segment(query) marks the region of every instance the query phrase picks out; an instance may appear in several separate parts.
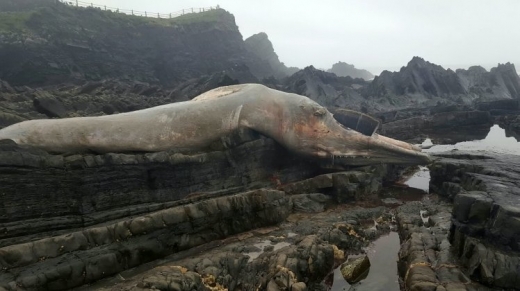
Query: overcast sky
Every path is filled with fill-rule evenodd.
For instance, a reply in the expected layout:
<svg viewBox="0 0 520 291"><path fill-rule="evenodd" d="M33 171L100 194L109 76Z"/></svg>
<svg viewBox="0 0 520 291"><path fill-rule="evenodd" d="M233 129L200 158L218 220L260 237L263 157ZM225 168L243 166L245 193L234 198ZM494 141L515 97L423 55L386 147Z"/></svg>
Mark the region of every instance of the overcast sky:
<svg viewBox="0 0 520 291"><path fill-rule="evenodd" d="M420 56L431 62L441 65L446 68L466 68L472 65L482 65L488 69L498 63L513 62L520 72L520 0L323 0L319 1L295 0L170 0L95 0L95 3L127 9L144 10L163 13L174 12L184 8L213 6L218 5L235 15L237 24L244 38L259 32L267 33L281 61L288 66L304 67L310 65L320 68L330 68L333 63L342 61L353 64L357 67L367 69L377 74L383 69L396 70L405 65L414 56Z"/></svg>

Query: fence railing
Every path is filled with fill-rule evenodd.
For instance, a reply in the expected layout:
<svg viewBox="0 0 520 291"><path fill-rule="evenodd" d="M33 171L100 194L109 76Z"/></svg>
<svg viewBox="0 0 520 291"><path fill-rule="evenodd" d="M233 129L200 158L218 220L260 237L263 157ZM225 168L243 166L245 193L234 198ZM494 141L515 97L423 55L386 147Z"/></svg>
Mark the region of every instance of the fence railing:
<svg viewBox="0 0 520 291"><path fill-rule="evenodd" d="M221 8L218 5L214 7L193 8L183 9L175 12L169 13L160 13L147 11L143 11L127 9L121 9L114 7L87 2L75 0L57 0L57 2L63 3L70 6L80 7L89 8L87 7L97 8L102 10L115 12L118 13L123 13L129 15L156 18L165 18L163 19L174 18L183 15L191 13L196 13L208 11L217 9Z"/></svg>

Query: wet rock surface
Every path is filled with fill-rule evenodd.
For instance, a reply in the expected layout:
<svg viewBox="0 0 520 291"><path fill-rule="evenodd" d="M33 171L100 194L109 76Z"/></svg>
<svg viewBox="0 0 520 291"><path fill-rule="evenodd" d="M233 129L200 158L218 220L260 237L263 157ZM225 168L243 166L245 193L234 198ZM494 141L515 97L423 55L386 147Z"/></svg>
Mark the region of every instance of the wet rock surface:
<svg viewBox="0 0 520 291"><path fill-rule="evenodd" d="M490 127L493 123L493 119L489 112L485 111L461 111L455 111L436 113L429 112L429 115L418 116L385 123L382 128L381 134L404 140L411 140L422 141L425 137L429 137L436 143L453 143L466 140L481 139L485 137ZM438 133L449 132L450 139L447 139Z"/></svg>
<svg viewBox="0 0 520 291"><path fill-rule="evenodd" d="M365 278L368 274L370 267L370 259L366 256L361 256L363 257L349 259L341 265L341 273L344 279L350 284L355 283Z"/></svg>
<svg viewBox="0 0 520 291"><path fill-rule="evenodd" d="M12 143L6 142L2 144L0 154L0 178L2 185L2 199L0 221L3 230L0 235L0 245L4 246L16 242L20 243L55 234L60 234L64 230L85 227L112 220L175 206L178 200L185 199L189 202L201 200L205 198L235 193L249 189L275 186L279 183L286 183L315 175L318 169L310 163L303 167L302 161L293 156L285 155L285 150L271 140L265 139L258 139L230 150L218 151L202 154L185 155L163 152L150 154L63 155L51 155L41 151L20 148Z"/></svg>
<svg viewBox="0 0 520 291"><path fill-rule="evenodd" d="M124 155L53 155L4 141L0 146L0 177L10 198L2 205L7 211L18 204L19 210L2 217L2 233L0 287L9 290L61 290L81 286L81 290L237 290L325 290L331 286L330 275L346 260L366 252L370 242L396 228L402 243L398 258L398 270L402 286L408 290L489 290L493 288L515 289L518 267L516 217L513 205L517 196L518 156L457 152L439 154L431 168L431 191L454 202L439 200L433 195L416 194L399 183L391 188L381 186L396 169L386 166L366 167L344 172L320 173L317 166L290 156L269 139L253 137L232 148L197 154L164 153ZM49 196L58 199L82 188L81 199L105 199L123 188L120 198L97 203L111 208L78 207L77 213L64 215L60 205L44 203ZM157 171L156 180L134 194L135 184L127 184L116 173L132 173L134 167ZM60 195L50 196L37 184L50 177L59 178L48 183L60 185ZM109 177L119 187L95 196L101 189L94 184L103 177ZM196 174L220 164L224 168L204 174L205 182L195 189ZM34 198L21 202L15 198L20 188L35 192ZM358 289L381 285L361 282L351 286ZM84 178L80 187L65 180ZM45 217L39 217L47 207L56 207ZM129 200L132 195L158 200ZM177 171L198 166L188 173ZM188 185L177 184L190 178ZM397 228L391 224L395 216Z"/></svg>
<svg viewBox="0 0 520 291"><path fill-rule="evenodd" d="M166 256L223 239L235 234L284 222L292 211L308 213L321 213L333 200L352 201L376 194L389 168L385 167L364 168L357 171L323 174L311 179L305 179L321 173L318 165L306 162L286 152L270 139L252 139L235 147L205 153L183 154L163 152L148 154L96 154L55 155L29 148L22 148L9 141L0 142L0 178L2 185L2 211L0 217L0 286L9 290L20 288L28 290L48 289L61 290L86 284ZM344 250L360 247L364 242L351 242L345 234L356 237L358 228L345 225L331 229L321 225L296 224L291 228L294 232L320 236L311 245L321 244L322 239ZM306 277L291 269L298 280L293 282L287 264L281 264L282 268L274 267L276 278L263 283L283 289L286 284L297 284L294 288L303 288L302 281ZM200 282L211 282L211 278L188 273L179 272L175 269L162 282L191 286ZM380 216L384 208L373 210L360 209L343 220L353 223ZM324 278L329 268L319 268L309 261L314 278ZM333 216L326 223L342 221ZM373 238L376 234L371 230L366 236ZM310 261L319 262L321 255ZM219 283L229 285L228 279ZM267 251L278 251L275 246Z"/></svg>
<svg viewBox="0 0 520 291"><path fill-rule="evenodd" d="M451 203L444 202L432 197L421 201L410 202L397 208L396 220L399 226L399 233L402 244L399 253L399 259L398 268L402 286L406 290L490 290L489 288L474 282L466 275L458 257L452 254L451 244L448 238L451 226Z"/></svg>
<svg viewBox="0 0 520 291"><path fill-rule="evenodd" d="M455 254L459 257L464 270L471 278L489 286L504 288L516 288L520 277L520 245L518 244L520 232L520 208L520 194L518 185L520 176L520 157L516 155L501 155L489 153L476 154L472 153L457 152L439 154L440 159L435 162L431 167L432 186L437 193L453 200L454 205L449 237Z"/></svg>
<svg viewBox="0 0 520 291"><path fill-rule="evenodd" d="M289 216L285 222L275 227L259 229L203 246L204 252L195 249L173 255L162 260L137 269L121 273L121 277L115 277L83 288L80 290L149 290L153 286L160 290L170 290L164 287L168 279L177 276L181 273L190 274L194 273L202 278L202 285L211 288L234 290L320 290L326 286L322 280L351 253L362 252L362 248L368 245L369 240L366 236L366 226L354 226L346 222L351 220L362 221L376 219L380 217L391 217L387 209L380 207L374 208L340 207L331 208L319 214L295 213ZM380 230L376 236L386 232Z"/></svg>

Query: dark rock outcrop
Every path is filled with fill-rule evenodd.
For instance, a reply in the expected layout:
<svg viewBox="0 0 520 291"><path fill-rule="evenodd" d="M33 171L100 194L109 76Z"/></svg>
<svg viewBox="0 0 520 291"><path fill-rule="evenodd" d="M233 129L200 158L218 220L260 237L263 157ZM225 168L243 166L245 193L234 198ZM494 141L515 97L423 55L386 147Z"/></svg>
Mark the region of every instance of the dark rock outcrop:
<svg viewBox="0 0 520 291"><path fill-rule="evenodd" d="M466 93L463 86L459 82L456 73L450 69L446 70L442 67L426 61L418 57L414 57L409 63L398 72L394 72L384 71L378 76L374 80L367 89L367 94L370 96L380 97L390 95L396 95L419 94L427 96L439 96L457 95Z"/></svg>
<svg viewBox="0 0 520 291"><path fill-rule="evenodd" d="M386 165L378 167L367 167L358 169L355 171L341 172L319 175L312 178L284 185L280 187L285 193L290 194L311 193L315 192L324 193L335 199L339 203L343 203L364 200L380 191L383 180L388 170Z"/></svg>
<svg viewBox="0 0 520 291"><path fill-rule="evenodd" d="M4 203L0 204L0 222L4 230L0 235L0 246L23 242L60 233L64 230L85 227L131 215L136 215L170 206L172 201L183 199L189 194L197 193L204 194L227 193L297 181L317 174L317 168L288 153L270 139L260 139L242 145L232 149L201 154L186 155L164 152L132 155L126 154L82 155L63 156L59 155L50 155L42 151L21 149L11 142L3 141L0 153L0 182L2 186L2 199ZM21 194L25 199L18 199Z"/></svg>
<svg viewBox="0 0 520 291"><path fill-rule="evenodd" d="M399 234L402 242L399 254L398 268L402 286L406 290L488 290L490 289L472 280L465 273L458 257L452 254L451 245L448 238L450 229L451 204L442 201L432 200L410 202L397 208L396 218L400 229Z"/></svg>
<svg viewBox="0 0 520 291"><path fill-rule="evenodd" d="M453 141L445 140L438 133L447 132L453 133L460 132L468 132L474 134L482 133L484 138L488 132L493 123L493 117L486 111L451 111L422 116L415 117L384 123L381 131L383 135L404 140L414 140L421 141L428 136L437 143L444 142L453 143ZM458 136L459 140L454 141L463 141L467 134Z"/></svg>
<svg viewBox="0 0 520 291"><path fill-rule="evenodd" d="M0 30L0 77L15 86L23 85L38 86L87 80L96 81L107 79L117 79L121 81L135 81L171 87L191 79L246 65L257 78L268 77L275 74L270 65L248 51L236 24L233 15L222 9L217 9L199 13L189 14L170 19L158 19L133 16L91 8L75 8L53 0L53 5L32 10L16 12L8 17L1 16L3 21L15 21L11 26L20 27L20 30Z"/></svg>
<svg viewBox="0 0 520 291"><path fill-rule="evenodd" d="M518 271L520 267L520 224L520 193L519 189L520 171L520 156L484 154L477 155L468 153L446 153L438 155L442 157L431 166L431 185L436 192L454 200L454 204L449 238L455 253L460 258L462 267L471 278L487 285L494 287L516 289L520 280L520 275Z"/></svg>
<svg viewBox="0 0 520 291"><path fill-rule="evenodd" d="M333 64L332 68L326 71L332 73L333 73L340 77L344 77L359 78L363 79L367 81L374 79L374 75L368 71L363 69L358 69L353 65L344 62L340 62Z"/></svg>
<svg viewBox="0 0 520 291"><path fill-rule="evenodd" d="M507 137L513 137L520 141L520 112L519 114L513 115L497 116L499 117L495 118L495 122L500 125L500 127L504 128Z"/></svg>
<svg viewBox="0 0 520 291"><path fill-rule="evenodd" d="M356 171L319 176L312 181L306 179L323 173L319 166L291 154L269 139L252 136L230 149L221 149L206 153L181 154L169 152L141 154L103 154L52 155L40 150L21 148L10 141L0 141L0 183L2 187L0 210L0 286L10 291L20 287L26 289L65 289L95 281L133 267L241 232L282 222L291 211L314 212L323 210L323 205L335 195L337 200L352 201L363 195L375 194L381 187L382 180L388 171L387 167L366 168ZM316 280L321 280L328 272L328 268L315 272ZM342 248L348 247L338 238L328 237L329 242L335 242ZM324 194L316 194L317 190L323 190ZM316 181L327 180L324 184Z"/></svg>
<svg viewBox="0 0 520 291"><path fill-rule="evenodd" d="M455 72L450 69L446 69L415 56L409 63L398 72L393 72L385 71L375 78L373 82L366 88L365 95L369 97L400 96L404 95L415 96L421 96L429 98L439 97L447 100L465 103L482 102L501 99L519 99L520 78L516 73L514 65L509 63L505 64L501 64L487 72L484 68L476 66L472 67L467 70L460 69Z"/></svg>
<svg viewBox="0 0 520 291"><path fill-rule="evenodd" d="M354 226L346 223L376 218L388 229L391 216L386 209L381 207L364 209L358 208L346 210L340 207L334 207L326 212L314 214L296 214L289 216L285 223L272 227L254 230L237 235L187 251L180 252L163 260L133 271L122 272L120 276L83 288L83 290L145 290L152 288L163 290L175 287L179 290L195 290L203 285L211 290L286 290L322 290L327 287L323 280L333 269L344 261L347 254L361 251L362 247L367 246L369 238L367 228L358 225ZM382 230L377 232L376 237L386 232ZM186 282L193 282L192 286L187 286Z"/></svg>
<svg viewBox="0 0 520 291"><path fill-rule="evenodd" d="M290 212L289 201L282 191L270 190L257 190L235 195L208 199L179 206L166 208L160 211L152 212L145 216L134 217L115 222L106 222L102 226L85 228L68 234L0 248L0 267L7 272L1 275L0 286L7 288L13 285L28 289L56 289L60 290L85 284L117 273L178 251L189 249L207 242L252 229L275 224L283 221Z"/></svg>
<svg viewBox="0 0 520 291"><path fill-rule="evenodd" d="M520 99L520 77L518 76L514 65L510 63L499 64L488 72L483 67L471 67L467 70L460 69L456 71L460 81L466 92L477 94L482 100L505 99Z"/></svg>
<svg viewBox="0 0 520 291"><path fill-rule="evenodd" d="M0 128L28 119L56 118L86 116L95 116L128 112L176 102L186 101L212 89L223 86L251 82L256 80L247 67L244 66L192 79L182 83L172 90L166 90L160 86L137 82L123 82L116 80L108 80L97 82L90 81L79 85L65 84L34 89L27 87L11 87L6 81L0 82Z"/></svg>
<svg viewBox="0 0 520 291"><path fill-rule="evenodd" d="M289 76L300 69L292 67L290 68L286 67L284 63L280 62L277 54L276 54L272 44L268 38L267 34L263 32L256 34L251 36L245 40L245 43L247 50L269 64L272 70L269 72L265 72L264 75L269 75L267 74L272 73L274 77L279 79L284 77Z"/></svg>
<svg viewBox="0 0 520 291"><path fill-rule="evenodd" d="M314 68L312 65L295 73L284 81L280 89L284 91L291 92L309 97L323 106L332 107L339 107L360 110L363 98L355 89L362 86L366 83L360 79L353 79L349 77L338 77L334 74L325 72Z"/></svg>

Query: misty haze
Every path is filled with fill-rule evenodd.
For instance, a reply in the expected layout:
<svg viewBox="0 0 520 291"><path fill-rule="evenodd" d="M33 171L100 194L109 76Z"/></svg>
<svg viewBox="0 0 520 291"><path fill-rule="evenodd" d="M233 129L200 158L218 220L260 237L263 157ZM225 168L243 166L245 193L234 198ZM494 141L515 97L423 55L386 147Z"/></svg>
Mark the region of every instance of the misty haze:
<svg viewBox="0 0 520 291"><path fill-rule="evenodd" d="M29 0L0 0L0 291L39 290L339 290L520 290L520 68L519 1L415 1L409 0L387 1L245 1Z"/></svg>

